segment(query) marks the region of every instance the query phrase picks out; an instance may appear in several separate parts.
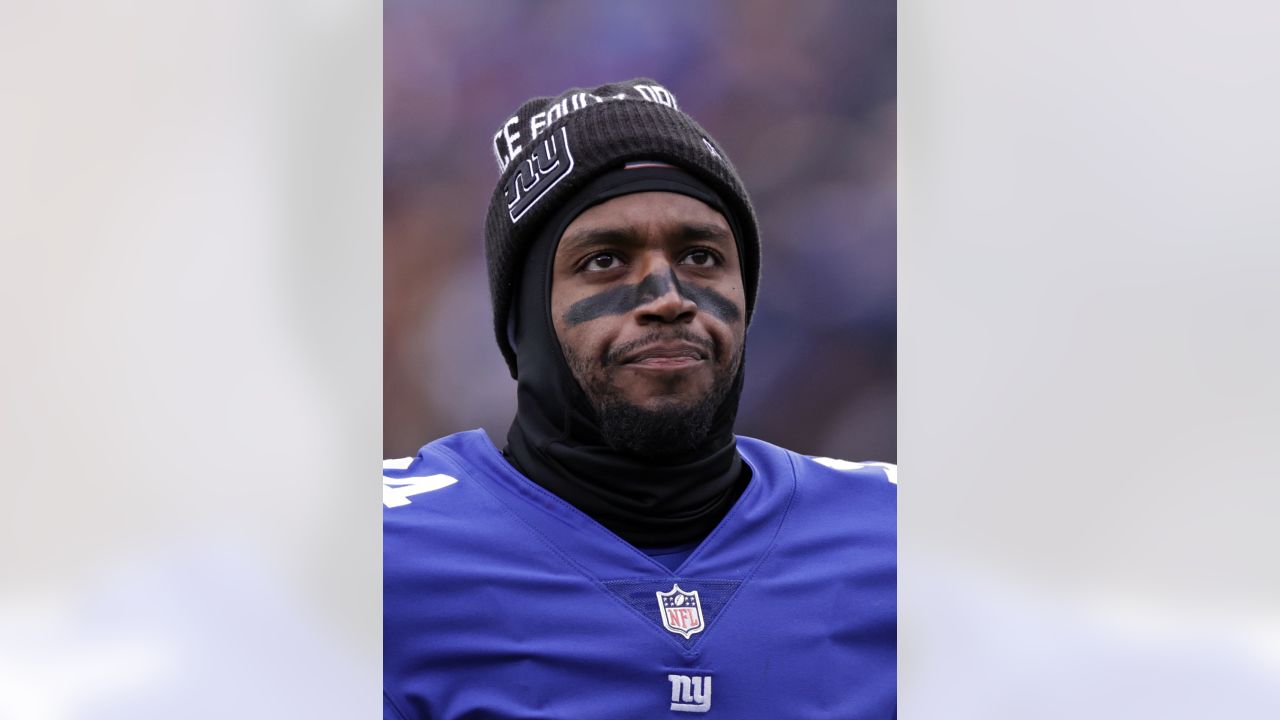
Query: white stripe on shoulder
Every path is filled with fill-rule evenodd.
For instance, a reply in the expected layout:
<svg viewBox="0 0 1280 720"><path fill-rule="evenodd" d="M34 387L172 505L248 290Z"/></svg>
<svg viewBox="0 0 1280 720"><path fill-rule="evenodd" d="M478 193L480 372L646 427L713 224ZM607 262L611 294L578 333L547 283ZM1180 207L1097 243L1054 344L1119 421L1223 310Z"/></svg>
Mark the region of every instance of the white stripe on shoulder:
<svg viewBox="0 0 1280 720"><path fill-rule="evenodd" d="M896 485L897 483L896 465L891 463L877 462L855 462L825 457L811 457L814 461L837 470L848 471L870 468L879 468L884 472L888 481Z"/></svg>
<svg viewBox="0 0 1280 720"><path fill-rule="evenodd" d="M457 478L444 474L434 474L426 477L392 478L384 476L383 497L385 507L392 508L411 504L409 497L425 493L433 492L458 483Z"/></svg>
<svg viewBox="0 0 1280 720"><path fill-rule="evenodd" d="M407 469L412 463L415 458L413 457L406 457L404 458L384 459L383 464L383 469L400 470Z"/></svg>

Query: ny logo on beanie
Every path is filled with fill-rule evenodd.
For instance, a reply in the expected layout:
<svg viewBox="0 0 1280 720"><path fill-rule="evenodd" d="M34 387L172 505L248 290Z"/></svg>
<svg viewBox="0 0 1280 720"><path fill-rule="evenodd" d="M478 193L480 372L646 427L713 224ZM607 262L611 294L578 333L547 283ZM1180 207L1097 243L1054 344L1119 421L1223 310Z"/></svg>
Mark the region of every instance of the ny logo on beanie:
<svg viewBox="0 0 1280 720"><path fill-rule="evenodd" d="M529 157L518 166L507 182L504 190L509 214L513 224L541 197L572 170L574 162L568 143L568 129L563 127L535 146Z"/></svg>
<svg viewBox="0 0 1280 720"><path fill-rule="evenodd" d="M548 134L549 128L559 120L588 107L623 100L637 100L659 104L678 112L679 108L673 94L658 84L631 82L612 86L619 92L599 94L575 89L558 97L532 100L506 121L493 137L494 151L500 170L506 172L510 166L515 165L503 188L508 213L513 223L519 220L532 206L573 169L574 161L569 146L569 129L566 125Z"/></svg>

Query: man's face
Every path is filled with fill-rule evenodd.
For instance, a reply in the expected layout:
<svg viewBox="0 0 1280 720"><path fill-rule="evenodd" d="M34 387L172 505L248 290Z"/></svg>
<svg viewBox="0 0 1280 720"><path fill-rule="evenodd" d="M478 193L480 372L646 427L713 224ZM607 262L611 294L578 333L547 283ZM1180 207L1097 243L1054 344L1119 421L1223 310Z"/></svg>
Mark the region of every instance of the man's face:
<svg viewBox="0 0 1280 720"><path fill-rule="evenodd" d="M716 409L728 394L741 362L745 330L745 297L736 243L726 219L719 213L693 197L667 192L644 192L617 197L584 211L565 229L554 259L551 305L556 333L570 368L600 416L603 431L610 444L644 454L669 454L695 447L706 434Z"/></svg>

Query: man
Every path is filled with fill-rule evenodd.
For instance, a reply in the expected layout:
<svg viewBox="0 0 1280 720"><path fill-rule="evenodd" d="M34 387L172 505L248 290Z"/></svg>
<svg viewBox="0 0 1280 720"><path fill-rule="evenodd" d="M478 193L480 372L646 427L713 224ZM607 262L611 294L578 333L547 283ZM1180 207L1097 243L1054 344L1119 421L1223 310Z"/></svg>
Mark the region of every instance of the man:
<svg viewBox="0 0 1280 720"><path fill-rule="evenodd" d="M385 469L385 715L390 718L654 718L694 712L729 718L889 718L895 713L895 488L891 466L808 458L732 432L743 379L743 351L760 273L759 230L745 190L722 149L652 80L640 79L528 101L499 128L493 142L501 174L485 227L497 342L518 384L518 411L501 452L478 430L446 437Z"/></svg>

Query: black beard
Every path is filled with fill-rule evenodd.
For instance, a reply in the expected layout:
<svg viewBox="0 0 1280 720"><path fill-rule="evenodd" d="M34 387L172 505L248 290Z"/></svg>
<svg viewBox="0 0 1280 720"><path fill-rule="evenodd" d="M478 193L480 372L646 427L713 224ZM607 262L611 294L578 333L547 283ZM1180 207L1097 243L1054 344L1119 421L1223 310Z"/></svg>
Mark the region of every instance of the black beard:
<svg viewBox="0 0 1280 720"><path fill-rule="evenodd" d="M711 390L688 403L672 402L656 409L646 409L626 401L619 389L598 375L592 373L585 361L565 346L564 353L567 363L597 415L602 437L609 446L618 451L647 458L665 459L681 455L701 447L709 437L718 411L731 394L737 370L741 362L741 349L727 372L717 375Z"/></svg>

